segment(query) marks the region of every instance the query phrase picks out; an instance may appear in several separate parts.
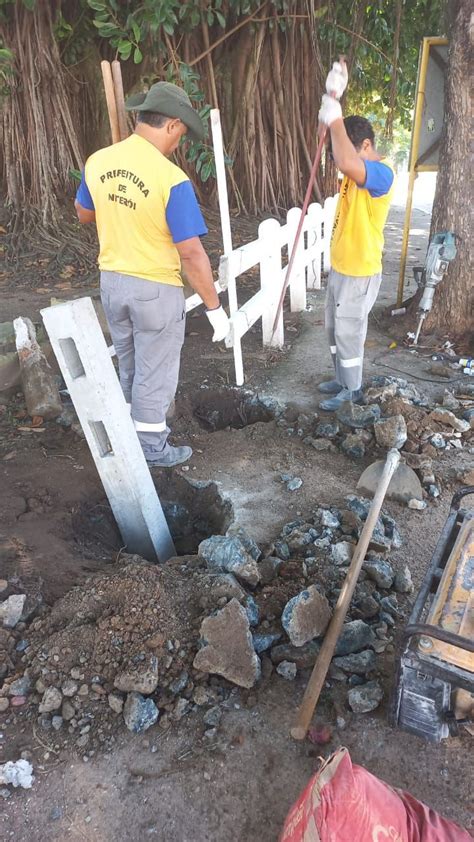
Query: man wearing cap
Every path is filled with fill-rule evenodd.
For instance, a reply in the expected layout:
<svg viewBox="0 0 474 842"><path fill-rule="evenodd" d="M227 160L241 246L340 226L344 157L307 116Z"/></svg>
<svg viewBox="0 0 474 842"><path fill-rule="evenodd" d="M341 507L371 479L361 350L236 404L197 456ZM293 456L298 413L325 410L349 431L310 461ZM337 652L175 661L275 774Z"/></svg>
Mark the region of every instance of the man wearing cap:
<svg viewBox="0 0 474 842"><path fill-rule="evenodd" d="M364 347L368 323L368 316L377 299L382 277L383 232L393 192L394 173L391 164L376 151L373 127L366 118L356 115L343 118L339 100L347 84L347 71L344 63L335 62L328 76L319 116L320 125L329 129L331 154L343 177L331 239L331 269L328 280L325 311L325 322L336 378L319 384L319 390L328 397L318 405L325 411L335 411L346 401L361 402Z"/></svg>
<svg viewBox="0 0 474 842"><path fill-rule="evenodd" d="M169 159L185 134L198 141L204 137L204 128L186 93L172 83L158 82L147 93L131 96L125 108L139 112L135 132L124 141L97 151L87 160L75 201L76 212L81 223L96 222L100 247L99 260L101 297L119 363L120 382L149 466L171 467L188 460L193 453L190 447L169 445L166 413L175 395L185 328L185 302L181 272L182 267L190 284L203 300L208 318L214 330L213 341L224 340L229 330L229 321L215 291L210 263L199 238L208 232L192 186L185 173Z"/></svg>

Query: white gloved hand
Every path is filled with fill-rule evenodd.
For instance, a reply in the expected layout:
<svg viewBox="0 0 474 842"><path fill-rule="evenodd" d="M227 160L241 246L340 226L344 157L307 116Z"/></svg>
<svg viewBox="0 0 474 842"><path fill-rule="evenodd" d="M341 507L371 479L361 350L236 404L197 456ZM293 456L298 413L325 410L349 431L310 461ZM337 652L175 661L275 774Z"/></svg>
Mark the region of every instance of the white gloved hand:
<svg viewBox="0 0 474 842"><path fill-rule="evenodd" d="M342 119L342 109L338 100L326 94L322 98L322 104L318 116L319 122L329 126L337 119Z"/></svg>
<svg viewBox="0 0 474 842"><path fill-rule="evenodd" d="M214 330L212 341L217 342L225 339L230 331L230 321L222 306L212 310L205 310L210 323Z"/></svg>
<svg viewBox="0 0 474 842"><path fill-rule="evenodd" d="M339 100L344 92L348 82L348 73L346 63L342 64L339 62L334 62L333 66L326 79L326 90L328 94L333 96Z"/></svg>

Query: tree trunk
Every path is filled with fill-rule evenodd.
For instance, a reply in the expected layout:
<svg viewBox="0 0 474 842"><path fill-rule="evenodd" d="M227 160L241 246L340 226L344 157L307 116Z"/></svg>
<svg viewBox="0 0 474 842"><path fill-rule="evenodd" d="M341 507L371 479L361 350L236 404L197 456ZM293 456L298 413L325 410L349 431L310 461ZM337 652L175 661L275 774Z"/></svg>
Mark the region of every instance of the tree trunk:
<svg viewBox="0 0 474 842"><path fill-rule="evenodd" d="M445 88L445 116L443 134L440 151L440 163L432 219L430 237L444 230L453 231L458 237L456 259L450 264L447 274L436 290L433 309L427 320L427 327L436 330L451 331L459 335L474 328L474 286L472 280L472 213L470 209L472 189L472 167L474 159L470 137L472 129L469 55L470 51L470 36L469 31L471 7L469 0L452 0L448 5L450 17L448 67Z"/></svg>

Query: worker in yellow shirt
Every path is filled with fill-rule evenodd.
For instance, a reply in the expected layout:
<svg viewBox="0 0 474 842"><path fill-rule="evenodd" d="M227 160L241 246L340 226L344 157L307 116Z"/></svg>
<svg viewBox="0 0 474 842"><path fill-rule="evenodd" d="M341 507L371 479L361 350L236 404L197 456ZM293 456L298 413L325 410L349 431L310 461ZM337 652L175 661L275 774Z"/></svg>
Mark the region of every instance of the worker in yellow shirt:
<svg viewBox="0 0 474 842"><path fill-rule="evenodd" d="M189 446L171 446L168 441L167 411L174 397L178 381L181 350L185 331L185 301L181 271L182 266L191 285L203 300L208 318L214 330L213 341L223 340L229 332L229 321L215 290L210 262L199 238L208 232L191 183L185 173L169 159L185 134L198 141L204 136L204 128L186 93L172 83L158 82L147 93L133 96L126 102L126 109L138 111L138 120L134 133L126 140L98 151L87 160L75 204L79 222L96 222L100 247L99 260L101 297L118 359L120 380L148 465L169 468L188 460L193 453Z"/></svg>
<svg viewBox="0 0 474 842"><path fill-rule="evenodd" d="M347 70L336 61L325 84L328 94L323 96L319 117L320 126L329 126L330 140L329 151L343 177L331 240L331 268L328 280L325 310L325 324L336 375L334 380L321 383L318 389L324 394L333 396L320 402L320 408L327 411L336 411L344 401L360 402L362 398L362 381L364 346L367 330L369 314L376 301L382 278L382 254L384 243L383 232L393 192L394 172L391 164L377 153L373 129L369 121L359 116L343 117L339 99L347 84Z"/></svg>

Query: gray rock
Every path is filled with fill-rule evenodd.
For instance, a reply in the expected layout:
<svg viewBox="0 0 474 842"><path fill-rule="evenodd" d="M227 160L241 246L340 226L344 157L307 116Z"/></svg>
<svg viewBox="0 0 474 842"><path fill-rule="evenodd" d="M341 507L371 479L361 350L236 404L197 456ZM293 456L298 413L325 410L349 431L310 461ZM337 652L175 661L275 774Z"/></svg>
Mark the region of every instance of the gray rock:
<svg viewBox="0 0 474 842"><path fill-rule="evenodd" d="M261 552L257 544L242 527L230 527L226 534L230 537L235 537L239 539L248 553L255 561L259 561L261 557Z"/></svg>
<svg viewBox="0 0 474 842"><path fill-rule="evenodd" d="M54 715L51 720L53 729L58 731L62 728L63 724L63 717L58 715Z"/></svg>
<svg viewBox="0 0 474 842"><path fill-rule="evenodd" d="M374 432L376 441L379 446L387 449L394 448L400 449L405 443L407 439L407 426L404 416L400 414L378 420L374 425Z"/></svg>
<svg viewBox="0 0 474 842"><path fill-rule="evenodd" d="M395 590L400 593L406 594L410 594L414 591L414 587L412 579L411 574L410 568L405 564L395 573L394 586Z"/></svg>
<svg viewBox="0 0 474 842"><path fill-rule="evenodd" d="M285 660L295 662L297 669L302 669L311 668L315 662L320 649L320 642L312 641L301 647L296 647L290 644L283 644L273 647L270 654L270 657L273 664L278 664Z"/></svg>
<svg viewBox="0 0 474 842"><path fill-rule="evenodd" d="M9 699L5 697L0 697L0 713L4 713L9 707Z"/></svg>
<svg viewBox="0 0 474 842"><path fill-rule="evenodd" d="M291 681L295 679L297 672L297 668L295 663L286 661L281 661L276 669L277 673L286 680Z"/></svg>
<svg viewBox="0 0 474 842"><path fill-rule="evenodd" d="M247 615L249 622L250 627L254 627L258 626L260 618L260 610L254 598L250 595L245 598L244 605Z"/></svg>
<svg viewBox="0 0 474 842"><path fill-rule="evenodd" d="M218 695L215 689L206 686L198 685L193 692L192 699L193 703L199 706L203 706L207 705L212 704L218 699Z"/></svg>
<svg viewBox="0 0 474 842"><path fill-rule="evenodd" d="M261 584L267 585L274 581L278 574L278 569L283 561L279 558L274 556L269 556L259 563L259 569L261 580Z"/></svg>
<svg viewBox="0 0 474 842"><path fill-rule="evenodd" d="M169 691L174 695L178 695L185 690L189 680L189 675L187 671L183 670L181 674L173 681L169 684Z"/></svg>
<svg viewBox="0 0 474 842"><path fill-rule="evenodd" d="M76 712L74 707L72 703L66 699L63 702L61 709L61 715L63 719L68 722L74 718Z"/></svg>
<svg viewBox="0 0 474 842"><path fill-rule="evenodd" d="M375 669L376 663L376 658L373 650L364 650L358 653L355 653L340 657L336 657L332 660L336 667L350 674L365 675Z"/></svg>
<svg viewBox="0 0 474 842"><path fill-rule="evenodd" d="M427 508L427 504L426 501L418 499L413 498L408 501L408 508L409 508L413 510L423 510Z"/></svg>
<svg viewBox="0 0 474 842"><path fill-rule="evenodd" d="M346 496L347 505L349 510L359 517L362 521L366 520L370 507L371 501L365 498L351 494Z"/></svg>
<svg viewBox="0 0 474 842"><path fill-rule="evenodd" d="M201 625L200 634L204 644L195 656L193 664L195 668L202 671L221 675L239 686L249 688L253 686L260 676L260 661L254 649L249 627L249 621L245 610L234 598L220 611L204 620Z"/></svg>
<svg viewBox="0 0 474 842"><path fill-rule="evenodd" d="M347 541L343 541L332 545L331 550L331 557L333 562L337 565L345 565L349 564L352 558L354 550L354 545Z"/></svg>
<svg viewBox="0 0 474 842"><path fill-rule="evenodd" d="M281 619L282 625L294 646L300 647L311 640L322 635L326 629L332 614L329 604L325 596L319 593L316 587L312 585L290 600L284 608Z"/></svg>
<svg viewBox="0 0 474 842"><path fill-rule="evenodd" d="M177 701L173 711L173 720L180 721L190 710L191 704L189 700L181 697Z"/></svg>
<svg viewBox="0 0 474 842"><path fill-rule="evenodd" d="M377 681L371 681L365 684L351 688L348 693L348 703L351 709L356 713L366 713L376 709L379 705L383 698L383 689Z"/></svg>
<svg viewBox="0 0 474 842"><path fill-rule="evenodd" d="M347 435L343 441L341 446L343 451L349 456L355 459L360 459L365 456L366 448L365 443L357 433Z"/></svg>
<svg viewBox="0 0 474 842"><path fill-rule="evenodd" d="M282 638L280 633L274 633L262 634L258 634L253 634L253 643L256 654L261 654L269 649Z"/></svg>
<svg viewBox="0 0 474 842"><path fill-rule="evenodd" d="M128 730L136 734L144 732L158 720L159 714L158 709L151 698L144 698L140 693L132 692L127 697L123 710L124 721Z"/></svg>
<svg viewBox="0 0 474 842"><path fill-rule="evenodd" d="M318 531L309 525L305 525L303 528L298 527L292 530L292 531L287 537L287 542L291 552L293 551L301 549L311 544L314 540L318 538Z"/></svg>
<svg viewBox="0 0 474 842"><path fill-rule="evenodd" d="M12 682L9 687L9 696L26 696L29 692L31 688L31 680L29 676L26 675Z"/></svg>
<svg viewBox="0 0 474 842"><path fill-rule="evenodd" d="M353 601L353 605L352 612L354 617L362 619L370 619L379 613L379 605L376 599L371 595L366 594L356 598Z"/></svg>
<svg viewBox="0 0 474 842"><path fill-rule="evenodd" d="M274 544L274 548L273 552L276 557L284 561L288 561L290 558L290 551L288 546L285 541L276 541Z"/></svg>
<svg viewBox="0 0 474 842"><path fill-rule="evenodd" d="M78 684L71 679L67 679L63 684L61 688L63 696L68 697L72 697L77 694L78 688Z"/></svg>
<svg viewBox="0 0 474 842"><path fill-rule="evenodd" d="M393 518L386 514L382 512L381 517L384 529L385 536L387 536L390 540L393 548L398 549L402 546L403 542L401 535Z"/></svg>
<svg viewBox="0 0 474 842"><path fill-rule="evenodd" d="M58 820L63 817L63 809L57 806L52 808L50 812L49 817L51 821L55 821Z"/></svg>
<svg viewBox="0 0 474 842"><path fill-rule="evenodd" d="M324 550L328 549L331 545L331 540L328 536L323 538L319 538L314 541L313 544L317 549Z"/></svg>
<svg viewBox="0 0 474 842"><path fill-rule="evenodd" d="M302 486L303 482L303 480L299 477L294 477L286 483L287 490L291 492L297 490Z"/></svg>
<svg viewBox="0 0 474 842"><path fill-rule="evenodd" d="M316 428L316 436L320 438L331 439L335 439L338 435L340 431L339 423L335 422L330 423L319 423Z"/></svg>
<svg viewBox="0 0 474 842"><path fill-rule="evenodd" d="M440 487L435 484L429 484L427 489L428 493L431 497L436 498L440 496Z"/></svg>
<svg viewBox="0 0 474 842"><path fill-rule="evenodd" d="M361 428L365 429L371 426L380 418L381 414L380 408L377 404L373 404L365 406L360 406L351 402L344 402L339 408L335 414L340 422L353 429L357 429Z"/></svg>
<svg viewBox="0 0 474 842"><path fill-rule="evenodd" d="M320 515L320 522L322 526L327 527L331 529L336 529L340 527L340 518L335 514L329 510L323 508Z"/></svg>
<svg viewBox="0 0 474 842"><path fill-rule="evenodd" d="M208 710L204 715L203 720L204 724L210 727L216 727L219 725L222 718L222 710L217 704Z"/></svg>
<svg viewBox="0 0 474 842"><path fill-rule="evenodd" d="M470 426L469 421L457 418L453 413L447 409L437 408L431 412L428 418L448 426L452 427L455 431L463 433L470 430Z"/></svg>
<svg viewBox="0 0 474 842"><path fill-rule="evenodd" d="M0 620L5 628L14 628L17 624L22 616L24 605L26 598L26 594L16 594L11 596L0 604Z"/></svg>
<svg viewBox="0 0 474 842"><path fill-rule="evenodd" d="M388 488L387 493L387 498L403 502L407 502L412 499L422 500L423 494L421 483L415 472L404 463L400 463L397 467L393 475ZM363 473L356 487L361 493L373 496L379 484L385 463L384 461L380 460L369 466Z"/></svg>
<svg viewBox="0 0 474 842"><path fill-rule="evenodd" d="M330 439L322 438L311 438L309 442L314 449L320 452L329 451L336 451L337 449L333 443Z"/></svg>
<svg viewBox="0 0 474 842"><path fill-rule="evenodd" d="M242 542L237 537L212 536L200 543L198 550L199 556L206 561L208 568L212 570L224 570L235 575L238 579L252 586L258 585L260 576L258 564L246 550Z"/></svg>
<svg viewBox="0 0 474 842"><path fill-rule="evenodd" d="M402 615L399 609L397 598L395 594L390 594L389 596L385 596L380 600L380 604L383 611L382 613L386 612L395 617Z"/></svg>
<svg viewBox="0 0 474 842"><path fill-rule="evenodd" d="M233 574L204 572L199 575L197 584L200 594L200 605L204 608L209 608L214 609L218 605L220 600L224 598L229 599L235 598L239 601L243 600L245 596L245 592Z"/></svg>
<svg viewBox="0 0 474 842"><path fill-rule="evenodd" d="M376 639L371 627L362 620L355 620L344 624L335 649L335 656L343 656L358 652L370 646Z"/></svg>
<svg viewBox="0 0 474 842"><path fill-rule="evenodd" d="M57 710L61 707L63 699L62 694L56 687L48 687L43 695L42 700L39 706L39 713L46 713Z"/></svg>
<svg viewBox="0 0 474 842"><path fill-rule="evenodd" d="M121 714L123 710L124 705L124 701L122 697L117 694L110 693L107 698L109 706L113 712L117 714Z"/></svg>
<svg viewBox="0 0 474 842"><path fill-rule="evenodd" d="M430 442L435 448L440 450L446 448L446 442L443 436L439 433L436 433L430 437Z"/></svg>
<svg viewBox="0 0 474 842"><path fill-rule="evenodd" d="M155 656L151 655L147 661L141 663L138 669L134 670L127 670L117 674L114 681L114 687L122 692L129 693L135 693L147 695L153 693L157 686L159 677L158 672L158 660Z"/></svg>
<svg viewBox="0 0 474 842"><path fill-rule="evenodd" d="M395 575L393 568L387 561L377 558L371 558L365 560L363 564L363 568L367 573L368 575L380 588L387 589L391 587L394 581Z"/></svg>

